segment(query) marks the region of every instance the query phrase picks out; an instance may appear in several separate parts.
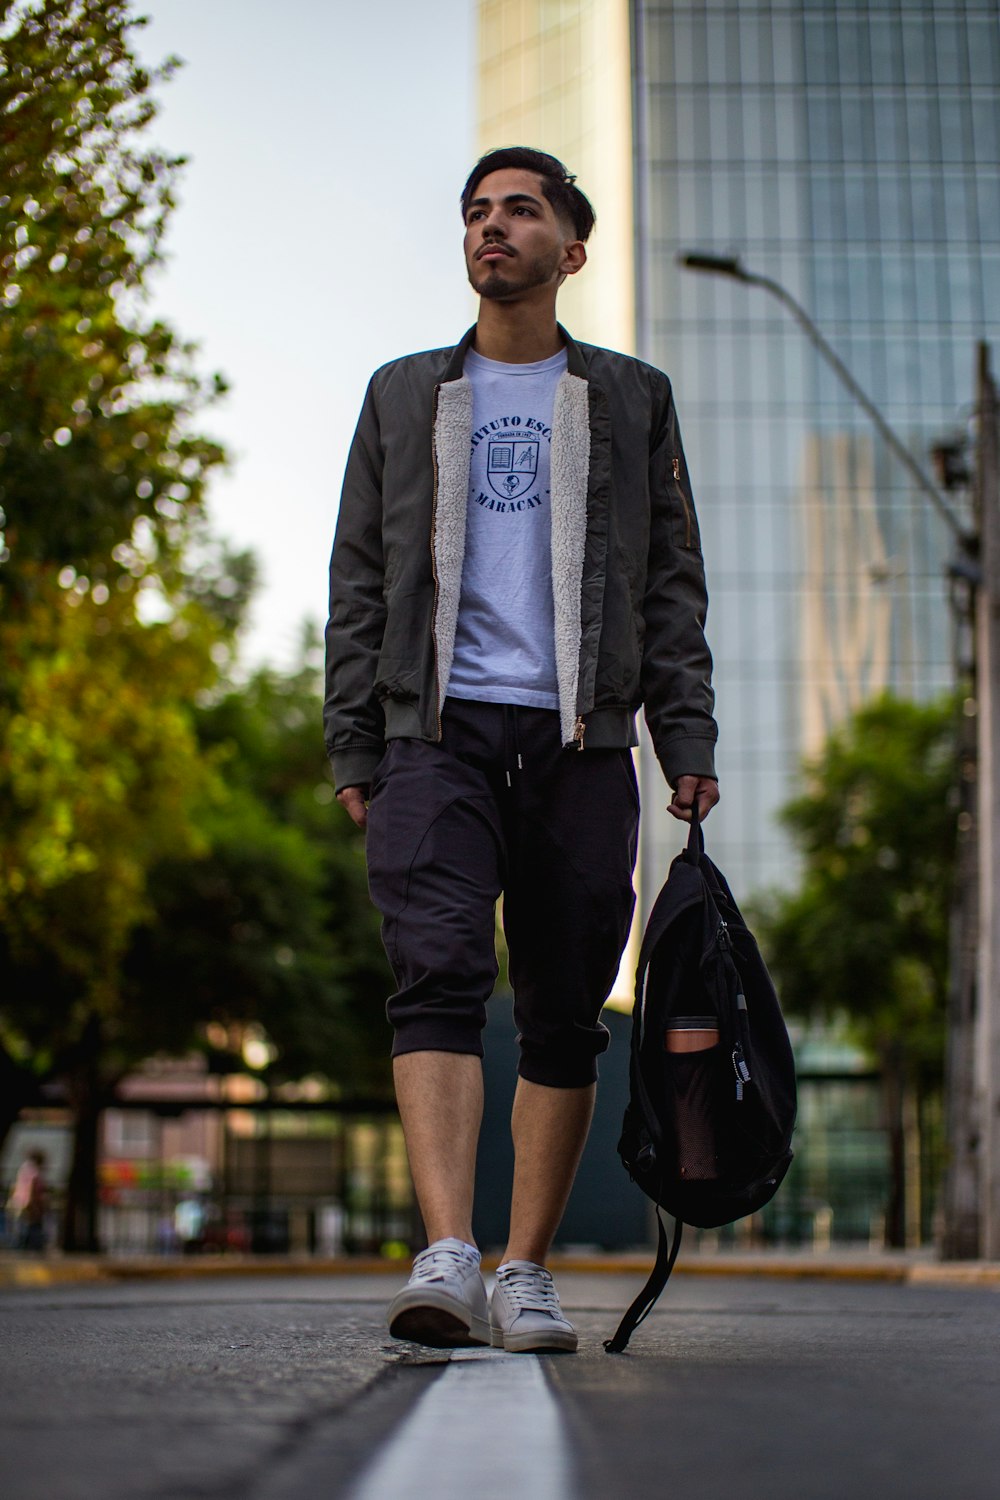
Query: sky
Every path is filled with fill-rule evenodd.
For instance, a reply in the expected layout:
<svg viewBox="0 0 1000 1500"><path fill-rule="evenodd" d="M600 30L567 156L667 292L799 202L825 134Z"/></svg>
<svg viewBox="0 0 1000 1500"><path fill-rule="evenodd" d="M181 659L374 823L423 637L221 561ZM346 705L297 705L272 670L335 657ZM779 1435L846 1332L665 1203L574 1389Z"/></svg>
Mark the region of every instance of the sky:
<svg viewBox="0 0 1000 1500"><path fill-rule="evenodd" d="M224 441L234 463L211 483L208 511L215 531L257 555L262 580L243 650L244 664L293 665L303 619L326 620L326 573L344 464L368 378L380 364L403 353L453 343L475 317L474 303L465 279L458 195L475 153L474 88L475 0L434 0L430 6L387 0L150 0L135 7L150 23L135 39L147 66L176 53L186 64L158 93L162 108L146 136L163 150L190 158L180 177L178 203L165 243L166 265L155 276L151 310L200 346L202 368L224 373L232 389L223 402L202 416L199 428Z"/></svg>

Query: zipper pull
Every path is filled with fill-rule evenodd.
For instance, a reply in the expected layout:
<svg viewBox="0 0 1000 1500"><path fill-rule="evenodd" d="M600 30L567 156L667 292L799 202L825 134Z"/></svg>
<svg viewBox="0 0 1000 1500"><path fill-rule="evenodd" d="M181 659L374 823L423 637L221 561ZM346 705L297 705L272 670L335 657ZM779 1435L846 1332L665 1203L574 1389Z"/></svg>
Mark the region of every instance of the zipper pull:
<svg viewBox="0 0 1000 1500"><path fill-rule="evenodd" d="M673 456L672 460L673 474L674 479L679 483L681 481L679 456Z"/></svg>
<svg viewBox="0 0 1000 1500"><path fill-rule="evenodd" d="M731 948L731 940L729 936L728 925L724 919L720 919L719 926L717 932L717 942L720 947L727 950Z"/></svg>
<svg viewBox="0 0 1000 1500"><path fill-rule="evenodd" d="M573 736L573 741L576 745L578 750L582 751L584 748L584 737L586 728L582 716L578 716L574 727Z"/></svg>
<svg viewBox="0 0 1000 1500"><path fill-rule="evenodd" d="M749 1068L745 1060L741 1043L737 1041L732 1052L732 1061L734 1069L736 1082L736 1101L742 1101L744 1092L744 1085L751 1081Z"/></svg>

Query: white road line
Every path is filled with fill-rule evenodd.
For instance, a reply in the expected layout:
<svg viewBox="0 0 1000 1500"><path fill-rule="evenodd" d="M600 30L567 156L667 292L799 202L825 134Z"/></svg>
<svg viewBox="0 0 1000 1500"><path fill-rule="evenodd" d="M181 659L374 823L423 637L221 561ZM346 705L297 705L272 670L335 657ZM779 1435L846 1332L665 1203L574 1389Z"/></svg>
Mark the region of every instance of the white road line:
<svg viewBox="0 0 1000 1500"><path fill-rule="evenodd" d="M511 1500L570 1500L569 1461L560 1412L536 1355L510 1354L484 1349L454 1351L446 1369L421 1398L351 1493L351 1500L442 1500Z"/></svg>

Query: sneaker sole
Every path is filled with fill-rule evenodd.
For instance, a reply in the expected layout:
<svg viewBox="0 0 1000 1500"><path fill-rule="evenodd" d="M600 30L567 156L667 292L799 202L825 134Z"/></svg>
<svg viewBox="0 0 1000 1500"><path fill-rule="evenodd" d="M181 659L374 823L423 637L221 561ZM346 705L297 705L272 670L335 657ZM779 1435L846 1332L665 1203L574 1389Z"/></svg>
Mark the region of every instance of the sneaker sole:
<svg viewBox="0 0 1000 1500"><path fill-rule="evenodd" d="M477 1316L456 1299L431 1291L412 1292L405 1288L390 1304L388 1322L390 1336L434 1348L458 1348L491 1344L488 1320Z"/></svg>
<svg viewBox="0 0 1000 1500"><path fill-rule="evenodd" d="M575 1332L554 1329L549 1332L524 1333L507 1335L500 1328L490 1327L490 1341L493 1347L503 1349L507 1352L560 1352L571 1353L578 1351L578 1338Z"/></svg>

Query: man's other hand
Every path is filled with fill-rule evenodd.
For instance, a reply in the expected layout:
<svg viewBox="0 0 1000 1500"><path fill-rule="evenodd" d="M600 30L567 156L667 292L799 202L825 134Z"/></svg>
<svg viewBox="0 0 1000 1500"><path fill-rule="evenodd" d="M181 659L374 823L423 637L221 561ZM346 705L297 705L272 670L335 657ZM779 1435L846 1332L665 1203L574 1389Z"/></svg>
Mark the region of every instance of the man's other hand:
<svg viewBox="0 0 1000 1500"><path fill-rule="evenodd" d="M337 800L346 810L357 827L364 830L367 823L367 806L365 793L367 789L359 786L348 786L340 790L337 794Z"/></svg>
<svg viewBox="0 0 1000 1500"><path fill-rule="evenodd" d="M687 822L691 822L691 808L697 798L699 820L704 820L713 806L718 802L720 795L718 783L715 779L707 777L683 776L678 778L668 810L674 817Z"/></svg>

